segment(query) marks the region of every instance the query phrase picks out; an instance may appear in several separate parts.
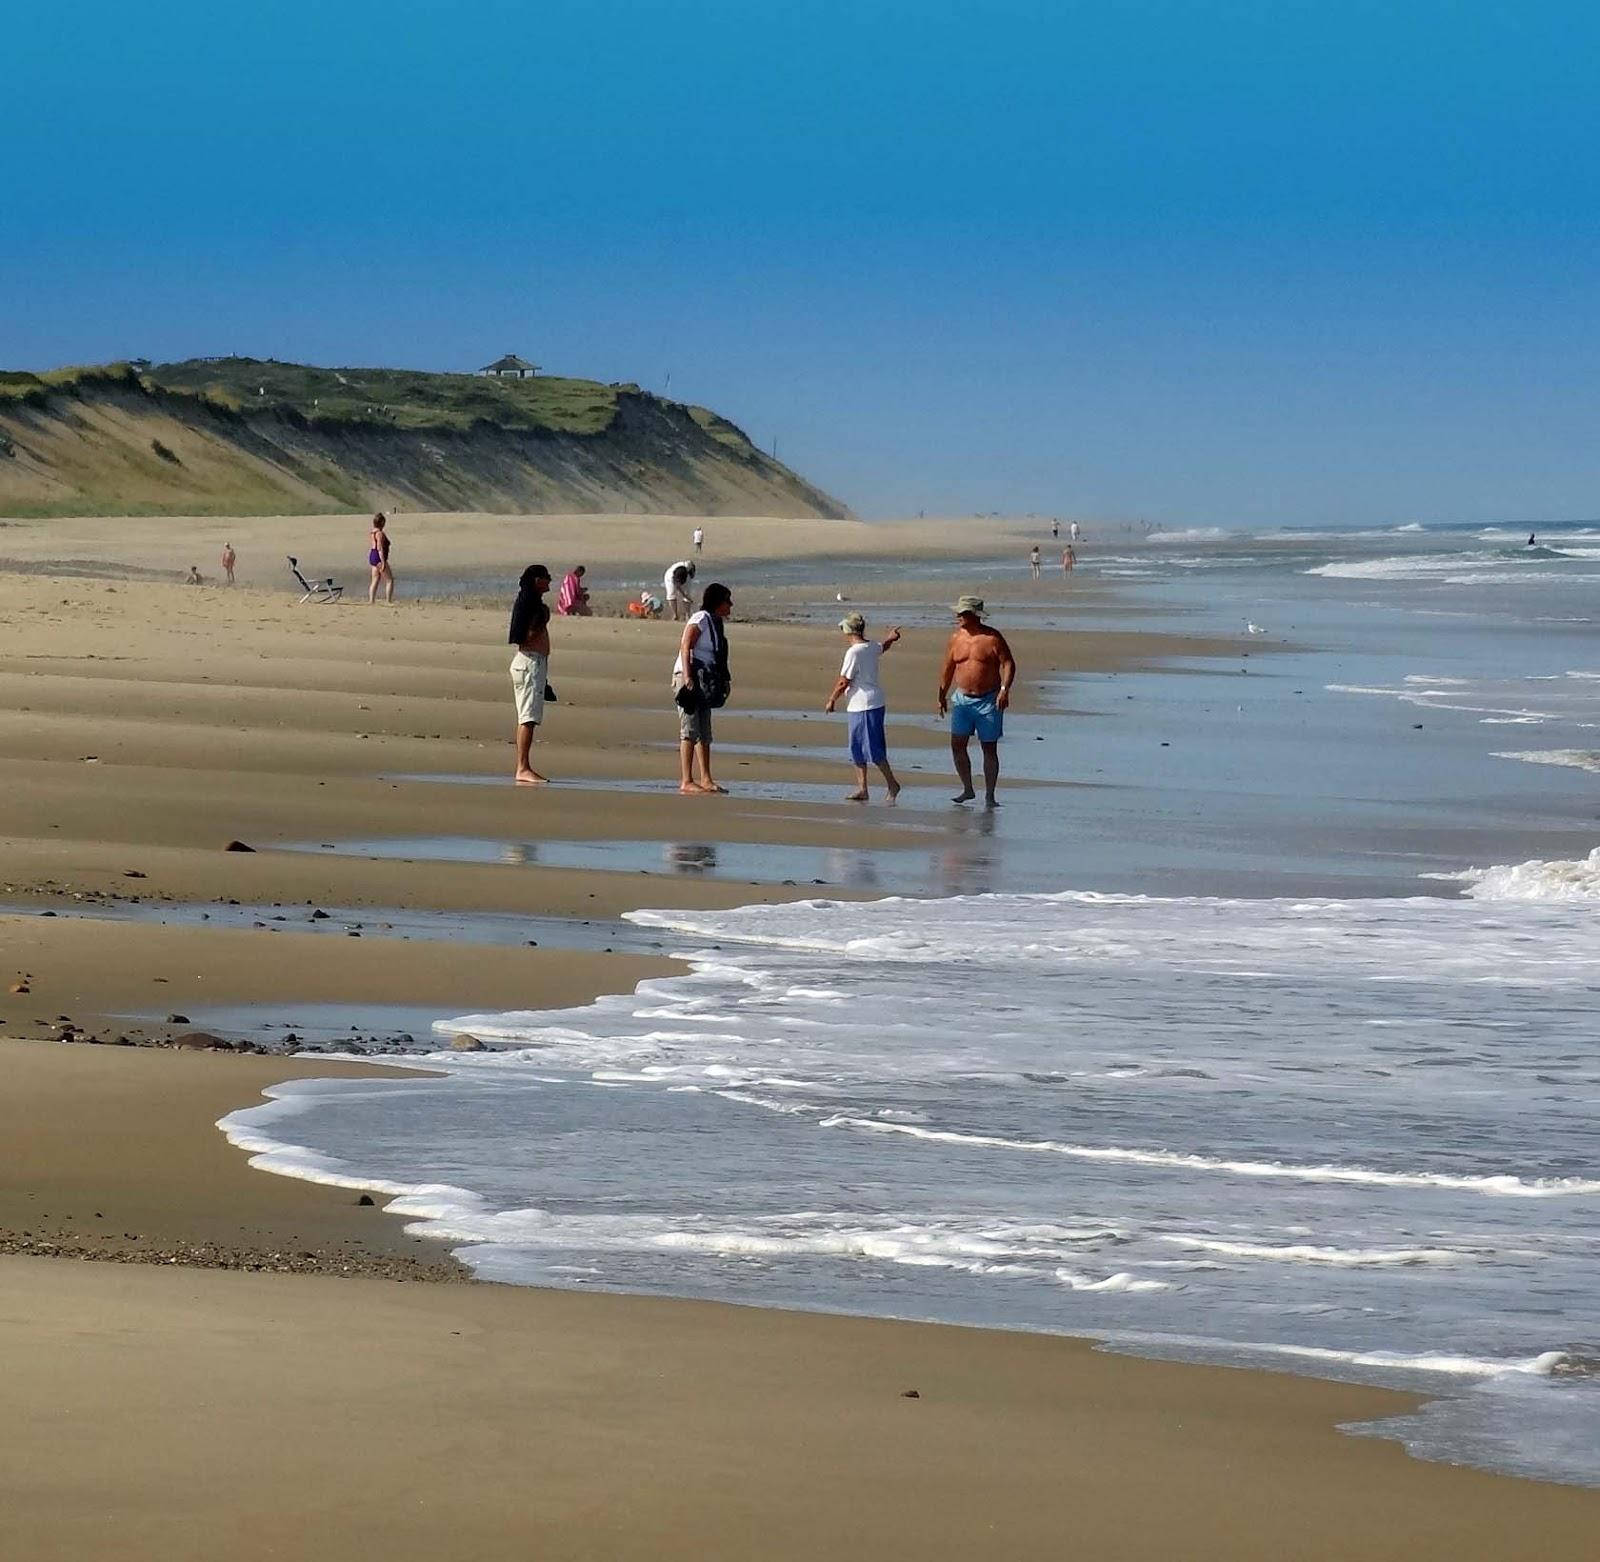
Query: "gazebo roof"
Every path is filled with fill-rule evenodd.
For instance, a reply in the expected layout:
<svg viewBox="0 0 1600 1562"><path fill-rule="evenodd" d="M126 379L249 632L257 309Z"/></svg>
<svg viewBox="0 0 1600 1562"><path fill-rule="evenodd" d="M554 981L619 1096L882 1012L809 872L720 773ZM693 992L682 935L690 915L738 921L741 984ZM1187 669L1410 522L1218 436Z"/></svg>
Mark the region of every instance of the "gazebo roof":
<svg viewBox="0 0 1600 1562"><path fill-rule="evenodd" d="M484 373L517 370L536 371L539 366L514 354L507 354L494 362L485 366L479 371Z"/></svg>

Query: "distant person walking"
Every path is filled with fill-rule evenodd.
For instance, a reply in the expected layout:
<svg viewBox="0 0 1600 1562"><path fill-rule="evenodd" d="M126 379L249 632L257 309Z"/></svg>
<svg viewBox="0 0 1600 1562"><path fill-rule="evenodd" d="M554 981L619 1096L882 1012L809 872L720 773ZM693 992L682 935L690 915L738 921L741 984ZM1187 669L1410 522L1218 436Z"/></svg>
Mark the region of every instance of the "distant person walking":
<svg viewBox="0 0 1600 1562"><path fill-rule="evenodd" d="M727 789L715 782L711 764L712 711L725 703L731 688L725 622L732 610L732 593L726 585L712 582L704 589L701 608L686 621L672 675L672 687L680 721L680 794L725 793Z"/></svg>
<svg viewBox="0 0 1600 1562"><path fill-rule="evenodd" d="M590 595L583 582L587 567L580 564L569 571L563 579L557 598L558 611L564 616L591 616Z"/></svg>
<svg viewBox="0 0 1600 1562"><path fill-rule="evenodd" d="M1041 550L1037 544L1030 549L1029 560L1032 580L1037 581L1041 578Z"/></svg>
<svg viewBox="0 0 1600 1562"><path fill-rule="evenodd" d="M368 561L371 572L369 591L369 604L375 603L380 584L384 585L386 602L393 603L396 585L390 562L390 543L385 515L380 511L374 517L370 533Z"/></svg>
<svg viewBox="0 0 1600 1562"><path fill-rule="evenodd" d="M1061 565L1064 576L1070 576L1075 567L1076 561L1076 555L1074 549L1070 543L1063 551L1061 558Z"/></svg>
<svg viewBox="0 0 1600 1562"><path fill-rule="evenodd" d="M977 735L982 749L986 807L997 807L995 794L999 775L998 745L1003 736L1003 718L1017 670L1013 654L1001 632L983 622L984 602L980 597L964 595L953 605L958 624L947 646L938 688L938 709L941 716L948 716L953 762L963 789L952 801L963 804L975 798L968 747L971 736Z"/></svg>
<svg viewBox="0 0 1600 1562"><path fill-rule="evenodd" d="M235 585L235 573L236 555L230 542L226 542L222 551L220 561L225 577L225 583L229 586Z"/></svg>
<svg viewBox="0 0 1600 1562"><path fill-rule="evenodd" d="M690 583L696 575L696 566L692 561L684 560L673 563L664 574L665 595L674 621L686 620L690 615Z"/></svg>
<svg viewBox="0 0 1600 1562"><path fill-rule="evenodd" d="M1053 540L1059 540L1059 521L1057 517L1052 517L1051 524L1051 534Z"/></svg>
<svg viewBox="0 0 1600 1562"><path fill-rule="evenodd" d="M880 683L880 658L901 638L901 630L895 626L881 642L869 641L865 635L865 618L858 612L851 612L838 623L849 641L838 677L823 709L832 715L839 699L849 693L846 706L850 754L857 773L857 790L846 800L868 802L868 764L876 765L884 777L888 799L892 802L902 790L888 762L885 731L886 701Z"/></svg>
<svg viewBox="0 0 1600 1562"><path fill-rule="evenodd" d="M692 542L694 550L697 555L702 552L705 533L703 527L697 526L693 529Z"/></svg>
<svg viewBox="0 0 1600 1562"><path fill-rule="evenodd" d="M1069 524L1069 541L1074 545L1080 538L1081 532L1079 523L1074 520Z"/></svg>
<svg viewBox="0 0 1600 1562"><path fill-rule="evenodd" d="M517 785L544 785L548 779L531 767L531 746L537 726L541 723L546 699L550 643L549 632L550 610L543 597L552 583L548 569L541 564L530 564L522 573L510 620L508 640L515 649L509 666L516 708L516 762L514 778Z"/></svg>

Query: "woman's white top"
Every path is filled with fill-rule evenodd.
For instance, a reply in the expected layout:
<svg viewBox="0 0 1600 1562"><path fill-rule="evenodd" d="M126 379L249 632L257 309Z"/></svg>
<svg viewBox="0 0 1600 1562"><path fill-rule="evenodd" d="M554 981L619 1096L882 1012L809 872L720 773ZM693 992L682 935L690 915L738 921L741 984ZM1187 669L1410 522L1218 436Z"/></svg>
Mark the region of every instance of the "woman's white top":
<svg viewBox="0 0 1600 1562"><path fill-rule="evenodd" d="M716 661L715 646L715 630L712 625L713 613L703 609L693 613L687 622L698 627L699 634L693 645L691 653L694 662L713 667ZM682 678L684 674L683 660L680 639L680 649L673 668L674 678Z"/></svg>
<svg viewBox="0 0 1600 1562"><path fill-rule="evenodd" d="M849 680L850 690L846 708L847 712L858 712L881 708L887 703L879 682L882 646L870 640L850 644L845 653L840 676Z"/></svg>

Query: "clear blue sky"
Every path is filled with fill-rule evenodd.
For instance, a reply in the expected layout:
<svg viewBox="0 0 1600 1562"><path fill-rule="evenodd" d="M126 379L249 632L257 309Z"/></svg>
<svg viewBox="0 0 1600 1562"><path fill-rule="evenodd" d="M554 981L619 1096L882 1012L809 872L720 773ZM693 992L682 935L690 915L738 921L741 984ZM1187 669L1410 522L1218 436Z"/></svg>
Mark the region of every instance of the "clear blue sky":
<svg viewBox="0 0 1600 1562"><path fill-rule="evenodd" d="M8 14L0 196L0 367L229 352L322 362L468 369L515 349L557 372L639 382L714 406L863 513L1053 510L1195 525L1600 515L1599 9L1591 5L1428 0L1167 0L581 0L254 0L234 7L196 0L61 0Z"/></svg>

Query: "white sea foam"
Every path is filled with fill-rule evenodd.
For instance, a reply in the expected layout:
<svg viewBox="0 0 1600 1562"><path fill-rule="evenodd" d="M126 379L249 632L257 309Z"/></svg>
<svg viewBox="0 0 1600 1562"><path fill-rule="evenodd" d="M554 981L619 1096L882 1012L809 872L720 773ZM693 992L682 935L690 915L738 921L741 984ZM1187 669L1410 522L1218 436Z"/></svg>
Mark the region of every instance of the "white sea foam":
<svg viewBox="0 0 1600 1562"><path fill-rule="evenodd" d="M1489 585L1559 583L1564 579L1561 570L1542 570L1531 566L1580 556L1559 554L1552 550L1508 550L1392 556L1363 560L1335 560L1305 569L1304 574L1331 579L1429 582L1454 585L1473 584Z"/></svg>
<svg viewBox="0 0 1600 1562"><path fill-rule="evenodd" d="M1486 1358L1440 1351L1408 1352L1372 1350L1354 1351L1285 1344L1250 1346L1253 1353L1400 1372L1436 1374L1452 1377L1492 1379L1506 1375L1549 1377L1565 1359L1565 1352L1552 1350L1529 1357L1505 1358Z"/></svg>
<svg viewBox="0 0 1600 1562"><path fill-rule="evenodd" d="M1079 1160L1312 1183L1361 1184L1378 1187L1453 1190L1500 1197L1541 1198L1600 1194L1600 1180L1577 1178L1526 1178L1510 1173L1470 1174L1387 1170L1331 1164L1305 1165L1215 1157L1153 1148L1082 1145L1049 1140L1023 1140L836 1115L822 1119L822 1127L841 1127L979 1148L1059 1155Z"/></svg>
<svg viewBox="0 0 1600 1562"><path fill-rule="evenodd" d="M1216 542L1242 539L1246 534L1219 527L1199 527L1149 533L1144 539L1147 544L1158 545L1176 543Z"/></svg>
<svg viewBox="0 0 1600 1562"><path fill-rule="evenodd" d="M1228 1256L1274 1262L1316 1264L1357 1268L1441 1264L1446 1265L1469 1261L1473 1254L1457 1249L1431 1248L1342 1248L1309 1244L1265 1244L1167 1233L1159 1240L1186 1248Z"/></svg>
<svg viewBox="0 0 1600 1562"><path fill-rule="evenodd" d="M1466 884L1464 894L1478 901L1506 901L1564 903L1586 903L1600 900L1600 848L1594 848L1585 859L1574 861L1551 861L1533 860L1514 865L1467 869L1457 873L1423 875L1427 877Z"/></svg>
<svg viewBox="0 0 1600 1562"><path fill-rule="evenodd" d="M1559 749L1553 750L1519 751L1497 751L1493 757L1535 764L1578 769L1593 773L1600 773L1600 751L1590 750Z"/></svg>

